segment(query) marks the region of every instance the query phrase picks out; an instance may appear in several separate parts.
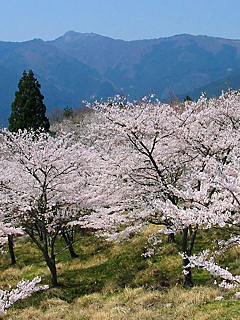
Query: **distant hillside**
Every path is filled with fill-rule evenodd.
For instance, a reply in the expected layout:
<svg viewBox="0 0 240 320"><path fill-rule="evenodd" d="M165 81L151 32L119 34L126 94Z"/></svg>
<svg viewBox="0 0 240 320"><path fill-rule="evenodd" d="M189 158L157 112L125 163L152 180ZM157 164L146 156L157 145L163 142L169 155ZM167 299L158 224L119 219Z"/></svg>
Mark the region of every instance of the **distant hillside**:
<svg viewBox="0 0 240 320"><path fill-rule="evenodd" d="M240 71L237 72L233 73L230 75L221 79L210 83L205 86L192 90L178 96L179 99L182 100L188 95L189 96L193 99L195 100L199 98L202 93L205 92L208 98L209 97L218 97L221 93L223 89L225 91L229 89L233 89L235 90L240 89Z"/></svg>
<svg viewBox="0 0 240 320"><path fill-rule="evenodd" d="M112 85L99 74L96 70L91 68L85 64L67 55L52 45L41 40L33 40L28 42L18 43L8 43L0 42L0 105L1 109L0 114L2 120L0 124L6 124L11 108L11 104L14 98L14 93L17 88L17 84L21 76L24 69L32 69L42 86L42 92L45 97L45 103L49 111L56 107L64 107L68 106L76 107L82 104L82 100L98 97L107 97L115 93Z"/></svg>
<svg viewBox="0 0 240 320"><path fill-rule="evenodd" d="M91 100L96 98L112 96L117 93L127 94L131 98L138 98L154 91L160 99L166 98L171 91L178 95L187 93L191 96L198 96L200 91L207 86L214 95L222 88L222 81L232 87L238 87L238 73L240 69L240 41L203 36L193 36L185 34L171 37L148 40L130 41L117 40L91 33L79 33L71 31L52 41L45 41L37 39L31 41L15 43L11 42L0 42L0 113L1 119L0 124L6 124L10 111L18 81L24 69L32 69L42 85L42 91L45 97L45 102L49 112L56 107L64 108L68 105L74 108L81 105L83 99Z"/></svg>
<svg viewBox="0 0 240 320"><path fill-rule="evenodd" d="M115 40L95 34L84 34L73 32L67 32L65 35L52 42L56 47L82 62L96 69L100 73L114 84L116 91L121 89L124 94L138 97L154 91L161 99L168 95L169 86L173 89L175 93L182 93L204 85L211 82L227 76L229 72L240 69L240 41L202 36L180 35L167 38L162 38L151 40L131 41Z"/></svg>

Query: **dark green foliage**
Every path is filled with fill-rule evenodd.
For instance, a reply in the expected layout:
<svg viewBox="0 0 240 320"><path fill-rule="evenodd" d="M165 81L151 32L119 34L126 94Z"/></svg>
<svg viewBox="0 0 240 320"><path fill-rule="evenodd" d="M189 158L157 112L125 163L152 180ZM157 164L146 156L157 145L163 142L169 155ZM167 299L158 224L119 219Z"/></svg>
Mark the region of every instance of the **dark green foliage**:
<svg viewBox="0 0 240 320"><path fill-rule="evenodd" d="M187 95L184 99L184 102L189 101L193 101L190 96Z"/></svg>
<svg viewBox="0 0 240 320"><path fill-rule="evenodd" d="M48 132L50 126L48 118L46 116L46 107L43 102L44 97L40 91L40 84L34 76L32 69L28 73L24 70L22 77L19 82L18 87L18 91L15 92L15 99L12 105L12 112L9 118L9 131L16 132L20 129L30 129L37 130L40 128Z"/></svg>

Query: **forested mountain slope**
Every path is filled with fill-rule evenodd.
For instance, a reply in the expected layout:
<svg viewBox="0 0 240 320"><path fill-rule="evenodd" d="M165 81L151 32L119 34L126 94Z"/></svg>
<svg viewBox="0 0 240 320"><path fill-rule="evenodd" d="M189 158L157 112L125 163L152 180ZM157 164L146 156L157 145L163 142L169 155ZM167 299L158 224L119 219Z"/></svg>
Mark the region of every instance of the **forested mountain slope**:
<svg viewBox="0 0 240 320"><path fill-rule="evenodd" d="M24 69L32 69L42 85L42 91L45 97L45 102L49 112L56 107L64 108L68 105L74 107L81 105L83 99L91 100L100 97L104 98L119 93L126 95L130 98L138 98L153 92L161 99L166 99L172 90L177 96L198 89L206 88L208 84L236 75L240 69L240 41L203 36L193 36L185 34L171 37L148 40L129 41L117 40L92 33L79 33L70 31L53 41L45 41L38 39L25 42L0 42L0 109L1 123L6 125L17 84ZM215 89L213 84L213 94L215 94ZM235 83L239 81L237 76ZM218 87L224 85L220 83Z"/></svg>

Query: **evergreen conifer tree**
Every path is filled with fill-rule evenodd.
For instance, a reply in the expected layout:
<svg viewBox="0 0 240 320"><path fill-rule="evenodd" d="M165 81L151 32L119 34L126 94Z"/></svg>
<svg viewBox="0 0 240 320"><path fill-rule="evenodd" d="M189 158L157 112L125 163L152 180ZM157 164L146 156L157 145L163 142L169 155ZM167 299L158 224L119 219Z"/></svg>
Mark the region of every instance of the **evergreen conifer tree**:
<svg viewBox="0 0 240 320"><path fill-rule="evenodd" d="M22 77L18 84L18 91L15 92L15 99L12 105L12 112L9 118L9 131L15 132L21 129L30 129L37 130L40 128L48 132L50 126L48 118L46 116L46 107L43 102L44 97L40 91L40 84L34 76L32 69L28 73L24 70Z"/></svg>

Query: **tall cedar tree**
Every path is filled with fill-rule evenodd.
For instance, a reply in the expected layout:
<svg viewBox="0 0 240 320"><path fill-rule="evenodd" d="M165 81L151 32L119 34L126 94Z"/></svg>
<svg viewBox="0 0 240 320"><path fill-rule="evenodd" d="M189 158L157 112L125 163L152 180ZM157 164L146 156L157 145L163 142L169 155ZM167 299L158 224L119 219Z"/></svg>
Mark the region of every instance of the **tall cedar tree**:
<svg viewBox="0 0 240 320"><path fill-rule="evenodd" d="M50 124L48 119L46 116L46 107L43 102L44 97L40 91L41 86L37 79L35 78L32 70L31 69L28 74L24 69L23 75L19 82L18 87L19 90L15 92L15 99L12 105L12 112L9 118L9 131L16 132L20 129L30 129L37 130L41 128L46 131L49 131Z"/></svg>

